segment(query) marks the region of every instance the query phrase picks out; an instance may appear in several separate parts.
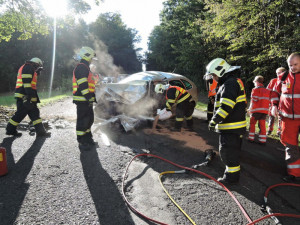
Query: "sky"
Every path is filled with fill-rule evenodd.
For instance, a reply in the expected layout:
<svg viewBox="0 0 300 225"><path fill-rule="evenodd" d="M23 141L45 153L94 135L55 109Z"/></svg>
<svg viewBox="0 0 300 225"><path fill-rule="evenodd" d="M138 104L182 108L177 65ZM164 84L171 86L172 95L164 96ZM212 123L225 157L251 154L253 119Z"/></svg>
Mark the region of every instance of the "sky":
<svg viewBox="0 0 300 225"><path fill-rule="evenodd" d="M126 24L128 28L133 28L137 30L142 39L140 44L136 46L142 48L145 52L147 49L147 44L148 38L155 25L159 25L160 23L159 16L160 12L163 8L163 4L164 0L104 0L104 2L100 2L100 6L96 6L93 4L94 0L85 0L92 5L92 10L88 14L84 15L84 17L87 23L95 21L97 17L100 13L111 12L116 12L121 14L122 21Z"/></svg>

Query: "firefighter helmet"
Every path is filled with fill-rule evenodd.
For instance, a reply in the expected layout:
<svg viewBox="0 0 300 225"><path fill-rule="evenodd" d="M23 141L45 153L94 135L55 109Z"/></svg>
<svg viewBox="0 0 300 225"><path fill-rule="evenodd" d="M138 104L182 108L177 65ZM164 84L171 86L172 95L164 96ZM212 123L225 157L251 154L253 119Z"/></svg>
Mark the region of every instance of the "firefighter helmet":
<svg viewBox="0 0 300 225"><path fill-rule="evenodd" d="M36 57L33 58L29 61L35 63L39 65L39 67L43 67L43 63L42 60Z"/></svg>
<svg viewBox="0 0 300 225"><path fill-rule="evenodd" d="M227 71L228 73L229 68L231 67L224 59L220 58L216 58L209 63L206 68L207 71L205 75L209 75L214 74L219 77L222 77Z"/></svg>
<svg viewBox="0 0 300 225"><path fill-rule="evenodd" d="M162 93L167 89L167 85L161 84L156 84L155 87L155 92L158 93Z"/></svg>
<svg viewBox="0 0 300 225"><path fill-rule="evenodd" d="M82 60L83 59L87 61L87 62L91 62L93 58L95 61L97 58L96 59L96 54L94 50L92 48L88 47L82 47L79 52L78 54Z"/></svg>

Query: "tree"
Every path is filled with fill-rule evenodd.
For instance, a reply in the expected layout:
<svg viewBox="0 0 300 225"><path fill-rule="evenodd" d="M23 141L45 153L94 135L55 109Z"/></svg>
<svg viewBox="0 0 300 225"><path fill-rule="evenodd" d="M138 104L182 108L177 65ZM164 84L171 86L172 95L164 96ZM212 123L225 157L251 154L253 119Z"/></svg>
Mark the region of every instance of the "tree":
<svg viewBox="0 0 300 225"><path fill-rule="evenodd" d="M25 40L31 38L33 34L40 34L44 35L48 33L50 28L49 23L47 16L42 7L39 1L33 0L0 0L0 5L4 10L4 12L0 13L0 41L9 41L14 34L18 34L18 40ZM69 0L69 7L71 11L76 13L83 14L92 8L90 6L85 0ZM99 4L99 0L95 0L95 4Z"/></svg>
<svg viewBox="0 0 300 225"><path fill-rule="evenodd" d="M122 67L125 73L132 73L142 70L141 63L137 54L140 49L135 49L134 44L140 41L140 38L137 33L135 29L128 28L121 19L120 14L110 13L105 13L100 15L95 22L90 25L90 30L93 35L104 43L107 48L108 53L112 56L114 64L119 67Z"/></svg>

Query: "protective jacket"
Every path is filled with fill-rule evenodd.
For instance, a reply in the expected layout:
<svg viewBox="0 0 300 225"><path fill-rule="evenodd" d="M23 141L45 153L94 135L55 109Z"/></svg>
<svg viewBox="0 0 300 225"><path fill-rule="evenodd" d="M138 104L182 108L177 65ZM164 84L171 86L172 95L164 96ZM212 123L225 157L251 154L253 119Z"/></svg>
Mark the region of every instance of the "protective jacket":
<svg viewBox="0 0 300 225"><path fill-rule="evenodd" d="M173 104L178 104L184 101L190 101L191 97L191 95L184 89L180 87L176 86L171 86L167 89L166 94L166 104L167 110L171 110Z"/></svg>
<svg viewBox="0 0 300 225"><path fill-rule="evenodd" d="M238 78L234 75L230 74L225 77L220 78L219 83L220 87L219 88L216 96L216 100L214 108L214 115L212 119L216 124L216 131L220 133L235 133L242 134L246 132L246 98L244 86L242 80Z"/></svg>
<svg viewBox="0 0 300 225"><path fill-rule="evenodd" d="M89 68L88 64L89 65L87 61L83 60L81 60L81 61L75 68L73 72L73 102L75 103L90 102L95 102L95 80L93 75Z"/></svg>
<svg viewBox="0 0 300 225"><path fill-rule="evenodd" d="M37 75L36 70L31 62L27 62L19 68L17 77L15 93L15 98L17 99L27 97L29 97L31 102L39 103L40 102L39 98L37 94Z"/></svg>
<svg viewBox="0 0 300 225"><path fill-rule="evenodd" d="M300 120L300 73L295 74L291 72L290 71L285 80L276 83L276 84L273 89L272 98L272 105L278 106L278 111L281 116L291 119L296 120Z"/></svg>
<svg viewBox="0 0 300 225"><path fill-rule="evenodd" d="M270 92L268 89L264 88L263 84L259 84L258 86L252 89L251 98L251 106L250 113L259 113L268 114L270 101Z"/></svg>

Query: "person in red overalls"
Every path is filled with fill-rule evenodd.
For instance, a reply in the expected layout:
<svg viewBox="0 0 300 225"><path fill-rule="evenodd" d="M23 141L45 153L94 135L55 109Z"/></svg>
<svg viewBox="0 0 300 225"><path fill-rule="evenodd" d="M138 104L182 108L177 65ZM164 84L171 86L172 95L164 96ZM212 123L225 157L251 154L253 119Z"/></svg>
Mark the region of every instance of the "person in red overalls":
<svg viewBox="0 0 300 225"><path fill-rule="evenodd" d="M271 112L273 116L277 116L278 112L282 119L281 126L282 124L282 131L280 139L282 144L285 146L285 158L287 165L287 174L289 174L282 179L288 182L293 181L297 178L300 178L300 153L298 145L298 140L300 125L300 53L293 53L288 57L287 61L289 68L289 72L284 73L279 76L280 82L277 82L274 88L273 87L274 92L272 98L272 108Z"/></svg>
<svg viewBox="0 0 300 225"><path fill-rule="evenodd" d="M259 134L259 139L258 143L264 145L266 142L266 126L265 124L267 115L268 115L270 99L270 91L266 89L263 85L264 78L261 76L256 76L253 82L255 86L252 90L251 97L251 101L249 109L248 109L250 113L250 124L248 137L248 141L250 142L254 142L255 134L255 126L257 121L258 121L259 129L260 129Z"/></svg>
<svg viewBox="0 0 300 225"><path fill-rule="evenodd" d="M284 67L280 67L276 69L276 73L277 77L271 80L266 88L272 93L274 87L278 80L278 76L283 73L287 71L286 70ZM275 117L271 115L271 107L269 109L269 115L268 128L267 135L270 135L272 132L274 127ZM282 118L278 117L278 125L277 134L280 138L281 132L281 119ZM273 100L271 99L270 99L271 101ZM269 105L272 106L271 104Z"/></svg>

